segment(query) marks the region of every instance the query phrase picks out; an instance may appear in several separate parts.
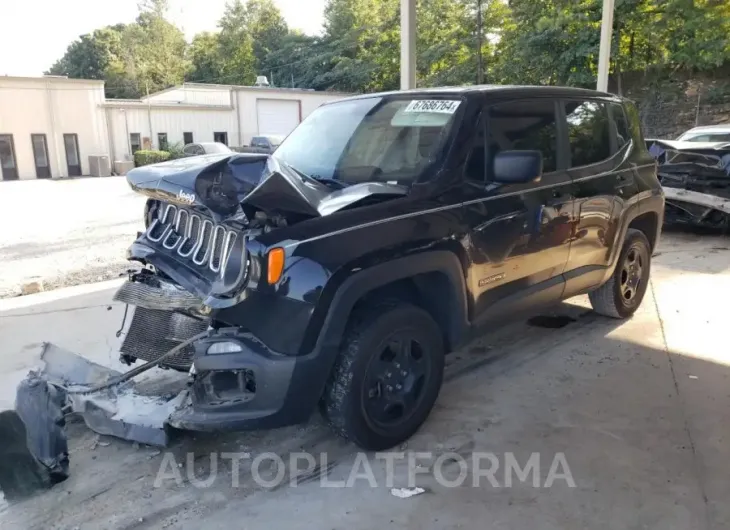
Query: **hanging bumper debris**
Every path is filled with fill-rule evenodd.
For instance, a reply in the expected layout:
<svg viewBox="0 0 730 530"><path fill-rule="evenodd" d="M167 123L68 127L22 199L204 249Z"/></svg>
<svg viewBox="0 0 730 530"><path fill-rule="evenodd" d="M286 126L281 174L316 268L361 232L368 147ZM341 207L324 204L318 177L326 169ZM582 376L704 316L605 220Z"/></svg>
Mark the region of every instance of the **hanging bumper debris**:
<svg viewBox="0 0 730 530"><path fill-rule="evenodd" d="M92 362L79 355L69 352L49 343L44 343L40 359L43 365L41 370L32 372L18 385L15 410L0 413L0 489L8 500L21 499L66 479L69 474L69 460L64 418L73 412L81 416L89 428L97 433L143 444L165 447L168 443L170 431L167 419L187 402L188 392L186 387L161 395L146 395L138 390L132 378L159 364L148 363L123 374ZM174 355L180 348L176 348L167 353Z"/></svg>

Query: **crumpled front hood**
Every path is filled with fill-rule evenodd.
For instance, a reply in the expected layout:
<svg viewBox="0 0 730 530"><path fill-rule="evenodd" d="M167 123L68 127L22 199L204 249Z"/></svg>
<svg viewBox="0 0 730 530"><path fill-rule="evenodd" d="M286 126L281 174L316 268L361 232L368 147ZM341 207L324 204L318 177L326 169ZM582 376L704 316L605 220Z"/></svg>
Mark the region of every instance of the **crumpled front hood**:
<svg viewBox="0 0 730 530"><path fill-rule="evenodd" d="M271 215L294 216L298 219L329 215L369 198L387 199L407 195L407 188L396 184L382 183L362 183L335 190L320 182L307 178L273 156L258 154L217 154L192 157L136 168L128 173L127 180L133 189L152 198L182 205L204 207L219 221L243 213L252 218L257 209Z"/></svg>

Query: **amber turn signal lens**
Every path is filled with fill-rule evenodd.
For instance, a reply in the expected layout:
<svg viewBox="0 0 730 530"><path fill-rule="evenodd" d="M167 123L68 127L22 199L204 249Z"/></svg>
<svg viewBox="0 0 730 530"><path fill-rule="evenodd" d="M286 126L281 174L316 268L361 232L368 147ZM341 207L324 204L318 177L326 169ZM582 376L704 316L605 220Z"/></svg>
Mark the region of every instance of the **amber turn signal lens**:
<svg viewBox="0 0 730 530"><path fill-rule="evenodd" d="M282 275L284 267L284 258L285 256L284 249L280 248L274 248L268 252L268 266L267 279L269 284L274 284L278 282Z"/></svg>

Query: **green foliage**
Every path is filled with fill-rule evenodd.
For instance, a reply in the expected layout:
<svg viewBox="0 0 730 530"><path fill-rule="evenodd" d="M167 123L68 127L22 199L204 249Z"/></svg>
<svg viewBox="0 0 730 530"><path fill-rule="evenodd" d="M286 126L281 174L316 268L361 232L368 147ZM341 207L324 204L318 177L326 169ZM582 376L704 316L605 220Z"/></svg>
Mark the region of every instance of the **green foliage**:
<svg viewBox="0 0 730 530"><path fill-rule="evenodd" d="M167 146L166 151L169 155L169 159L172 160L182 158L185 156L183 152L184 146L182 142L177 142Z"/></svg>
<svg viewBox="0 0 730 530"><path fill-rule="evenodd" d="M73 78L106 79L106 93L109 98L136 98L183 82L185 74L190 66L186 56L187 45L181 30L166 20L164 16L167 8L166 0L146 0L140 4L140 13L135 23L125 25L121 24L98 29L90 34L83 35L69 46L65 54L47 72L53 75L66 75Z"/></svg>
<svg viewBox="0 0 730 530"><path fill-rule="evenodd" d="M134 158L135 166L138 167L166 161L171 158L170 152L166 151L152 150L139 150L134 153Z"/></svg>
<svg viewBox="0 0 730 530"><path fill-rule="evenodd" d="M190 81L202 82L219 80L222 77L225 66L225 62L221 52L219 38L218 34L204 32L195 36L188 50L188 56L192 64L192 69L186 79Z"/></svg>
<svg viewBox="0 0 730 530"><path fill-rule="evenodd" d="M358 92L398 89L399 83L400 55L400 4L398 0L326 0L323 34L311 37L290 29L273 0L230 0L218 24L219 31L199 34L187 45L180 30L166 20L167 0L142 0L138 18L133 24L110 26L80 37L48 71L55 75L106 80L108 97L136 97L188 81L252 85L257 75L267 75L273 85ZM481 41L486 83L560 84L592 87L595 83L603 0L418 0L417 79L418 86L461 85L477 82L477 5L482 5ZM620 91L624 75L644 72L646 83L680 73L706 72L714 74L720 65L730 65L730 0L616 0L611 65L612 79Z"/></svg>

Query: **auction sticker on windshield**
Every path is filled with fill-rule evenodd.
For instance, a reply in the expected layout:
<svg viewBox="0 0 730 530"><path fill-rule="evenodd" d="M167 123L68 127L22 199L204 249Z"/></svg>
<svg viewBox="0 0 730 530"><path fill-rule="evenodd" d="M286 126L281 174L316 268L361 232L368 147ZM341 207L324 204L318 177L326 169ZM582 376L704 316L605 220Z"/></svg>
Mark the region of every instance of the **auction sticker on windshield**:
<svg viewBox="0 0 730 530"><path fill-rule="evenodd" d="M456 100L412 100L404 110L405 113L416 112L425 112L449 114L454 114L462 101Z"/></svg>

